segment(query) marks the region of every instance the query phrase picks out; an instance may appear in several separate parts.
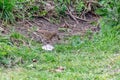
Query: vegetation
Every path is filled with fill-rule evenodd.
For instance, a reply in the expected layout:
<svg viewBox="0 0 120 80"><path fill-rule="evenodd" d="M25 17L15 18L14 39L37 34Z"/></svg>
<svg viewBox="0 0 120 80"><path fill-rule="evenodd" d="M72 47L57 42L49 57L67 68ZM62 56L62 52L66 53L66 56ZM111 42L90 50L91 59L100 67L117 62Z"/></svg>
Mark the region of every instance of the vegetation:
<svg viewBox="0 0 120 80"><path fill-rule="evenodd" d="M119 0L95 0L92 2L86 2L86 0L56 0L50 1L50 4L55 5L55 9L46 9L45 6L49 4L47 0L10 0L12 1L6 0L0 0L0 17L3 24L0 25L2 25L6 24L12 26L10 25L16 24L17 21L31 20L37 17L43 17L51 19L50 17L57 19L58 18L64 17L69 14L69 10L73 10L72 12L76 14L74 15L79 17L82 15L86 16L88 12L94 13L100 16L100 19L98 23L100 27L100 31L92 33L92 31L87 31L85 35L83 36L78 35L67 38L67 43L63 44L57 44L55 45L55 49L52 51L46 51L41 48L41 44L35 41L30 38L26 38L26 36L19 33L11 30L9 34L5 35L1 34L3 33L0 28L0 68L0 74L1 80L40 80L80 80L119 80L120 78L120 67L119 69L120 63L119 64L120 58L120 5ZM52 14L52 16L48 15ZM89 6L86 5L91 5Z"/></svg>

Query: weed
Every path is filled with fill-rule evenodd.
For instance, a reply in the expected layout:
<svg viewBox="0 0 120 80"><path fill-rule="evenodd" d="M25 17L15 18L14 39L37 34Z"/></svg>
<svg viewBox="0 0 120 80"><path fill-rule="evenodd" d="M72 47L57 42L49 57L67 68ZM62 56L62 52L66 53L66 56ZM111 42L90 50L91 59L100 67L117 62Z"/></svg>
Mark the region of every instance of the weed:
<svg viewBox="0 0 120 80"><path fill-rule="evenodd" d="M65 13L65 10L66 12L67 8L65 4L61 4L56 7L56 11L57 11L59 15L63 15L64 17ZM62 7L59 7L60 6Z"/></svg>
<svg viewBox="0 0 120 80"><path fill-rule="evenodd" d="M96 14L97 13L104 16L103 20L105 23L106 24L110 26L115 26L119 24L120 22L120 13L119 15L120 11L120 4L119 2L118 4L119 0L110 0L112 1L106 0L101 0L99 3L104 7L101 8L96 10Z"/></svg>
<svg viewBox="0 0 120 80"><path fill-rule="evenodd" d="M12 1L6 0L0 0L0 13L1 11L0 15L0 19L1 17L4 21L8 22L9 21L12 23L14 23L15 17L14 19L13 10L15 6L15 0L10 0Z"/></svg>
<svg viewBox="0 0 120 80"><path fill-rule="evenodd" d="M81 1L76 1L75 7L77 12L81 12L85 6L83 2L80 0Z"/></svg>

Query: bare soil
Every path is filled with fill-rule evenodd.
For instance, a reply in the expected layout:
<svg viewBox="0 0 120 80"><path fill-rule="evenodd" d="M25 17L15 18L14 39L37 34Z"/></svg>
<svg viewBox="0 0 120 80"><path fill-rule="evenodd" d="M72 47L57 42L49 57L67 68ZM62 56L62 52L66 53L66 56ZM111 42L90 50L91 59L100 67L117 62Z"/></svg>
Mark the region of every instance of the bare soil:
<svg viewBox="0 0 120 80"><path fill-rule="evenodd" d="M44 44L48 43L52 44L59 43L64 43L64 38L69 36L76 35L81 35L81 36L85 34L87 32L85 31L92 30L94 32L99 31L99 29L97 25L93 25L90 22L95 22L99 21L97 20L99 19L95 16L90 14L88 16L87 14L86 20L91 21L89 22L86 22L81 20L77 20L80 22L78 23L77 23L72 19L70 17L62 18L59 20L61 22L57 23L52 23L52 22L47 20L43 18L35 18L32 20L26 20L18 22L14 26L15 30L14 28L15 31L20 33L29 38L32 40L34 40ZM7 34L8 31L9 33L9 28L7 28L2 26L2 28L4 28L4 32L2 33Z"/></svg>

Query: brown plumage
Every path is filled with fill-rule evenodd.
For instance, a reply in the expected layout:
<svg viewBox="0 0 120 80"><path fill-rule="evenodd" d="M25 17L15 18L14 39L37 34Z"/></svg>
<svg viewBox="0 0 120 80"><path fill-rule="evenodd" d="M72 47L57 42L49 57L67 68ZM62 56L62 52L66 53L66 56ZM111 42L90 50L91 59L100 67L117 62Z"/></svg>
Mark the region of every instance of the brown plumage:
<svg viewBox="0 0 120 80"><path fill-rule="evenodd" d="M43 30L37 30L38 34L44 39L48 41L52 40L52 38L57 36L58 38L57 32L53 31Z"/></svg>

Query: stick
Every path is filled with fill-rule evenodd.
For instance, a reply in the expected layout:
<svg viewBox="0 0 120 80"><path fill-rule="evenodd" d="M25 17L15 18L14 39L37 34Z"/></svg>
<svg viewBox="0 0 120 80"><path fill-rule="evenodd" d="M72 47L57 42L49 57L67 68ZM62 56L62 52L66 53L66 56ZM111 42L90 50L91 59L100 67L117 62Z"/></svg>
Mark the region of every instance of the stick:
<svg viewBox="0 0 120 80"><path fill-rule="evenodd" d="M73 18L74 22L75 20L77 24L79 23L75 17L73 15L69 9L68 7L67 10L69 14L70 17Z"/></svg>

